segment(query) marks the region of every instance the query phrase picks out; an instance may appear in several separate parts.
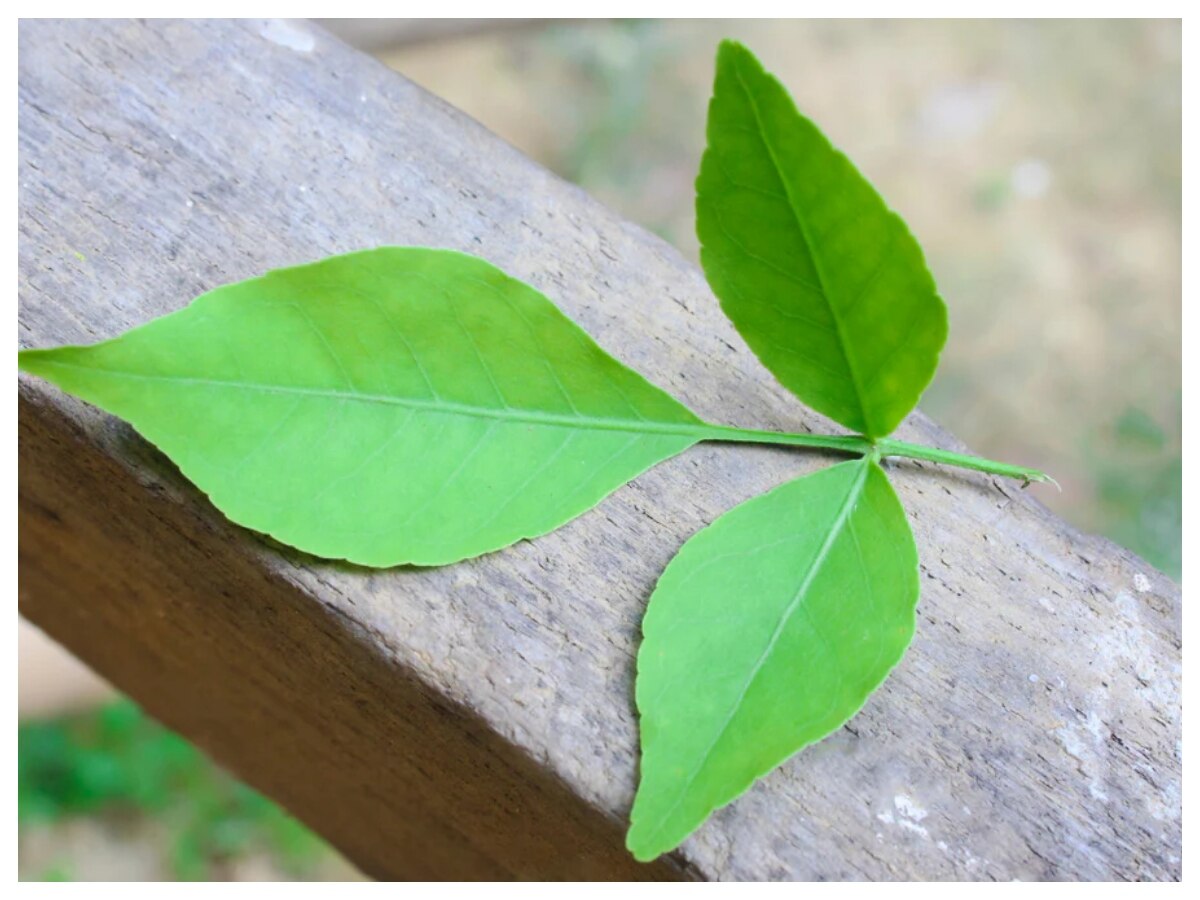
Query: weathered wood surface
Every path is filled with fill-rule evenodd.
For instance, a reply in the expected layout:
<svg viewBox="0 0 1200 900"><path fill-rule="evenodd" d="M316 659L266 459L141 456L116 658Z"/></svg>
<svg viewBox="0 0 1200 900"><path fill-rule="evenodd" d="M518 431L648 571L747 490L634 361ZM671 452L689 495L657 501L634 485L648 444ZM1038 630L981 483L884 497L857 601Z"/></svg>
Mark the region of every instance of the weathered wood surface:
<svg viewBox="0 0 1200 900"><path fill-rule="evenodd" d="M910 654L860 715L832 738L798 755L709 822L668 861L637 867L620 847L638 772L632 688L640 618L656 577L686 537L735 504L827 460L779 449L703 445L654 469L557 533L458 566L374 572L308 558L231 525L156 451L121 423L32 379L20 378L20 610L143 704L318 829L369 872L382 877L1022 878L1171 879L1180 877L1180 600L1178 587L1122 548L1074 531L1009 482L901 464L895 482L915 527L923 573L918 635ZM699 273L672 249L540 168L442 102L320 31L242 23L24 22L19 35L20 345L94 342L181 306L202 291L276 267L379 244L441 245L479 254L544 291L611 351L711 419L766 428L828 427L771 380L725 321ZM955 447L952 438L918 413L898 436Z"/></svg>

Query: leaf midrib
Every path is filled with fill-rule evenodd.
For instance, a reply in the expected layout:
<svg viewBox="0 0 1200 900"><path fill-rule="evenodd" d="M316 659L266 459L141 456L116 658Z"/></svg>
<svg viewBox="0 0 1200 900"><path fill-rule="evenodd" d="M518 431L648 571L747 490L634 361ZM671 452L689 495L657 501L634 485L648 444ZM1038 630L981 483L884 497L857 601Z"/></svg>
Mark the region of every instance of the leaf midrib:
<svg viewBox="0 0 1200 900"><path fill-rule="evenodd" d="M819 257L809 233L806 221L793 195L792 190L778 159L774 148L767 135L757 102L742 74L740 61L735 58L733 65L734 73L753 113L758 134L766 151L785 194L788 206L801 232L807 253L812 262L820 289L820 293L829 311L837 338L839 350L846 364L857 401L865 432L869 434L872 430L866 402L837 310L830 298L826 280Z"/></svg>
<svg viewBox="0 0 1200 900"><path fill-rule="evenodd" d="M517 423L570 428L689 437L698 440L712 437L715 429L705 422L687 423L656 422L644 419L614 419L576 414L560 414L510 407L496 408L477 406L439 399L425 399L324 388L266 384L232 380L138 373L53 360L50 365L84 371L96 372L127 379L256 391L277 394L390 405L436 413L509 421Z"/></svg>
<svg viewBox="0 0 1200 900"><path fill-rule="evenodd" d="M799 607L842 531L865 485L871 463L860 460L861 470L850 487L826 538L819 549L795 594L781 615L775 629L738 694L719 730L686 780L676 800L663 816L647 843L653 844L653 839L660 834L683 801L695 780L708 762L714 749L727 732L741 707L742 703L761 671L787 625Z"/></svg>

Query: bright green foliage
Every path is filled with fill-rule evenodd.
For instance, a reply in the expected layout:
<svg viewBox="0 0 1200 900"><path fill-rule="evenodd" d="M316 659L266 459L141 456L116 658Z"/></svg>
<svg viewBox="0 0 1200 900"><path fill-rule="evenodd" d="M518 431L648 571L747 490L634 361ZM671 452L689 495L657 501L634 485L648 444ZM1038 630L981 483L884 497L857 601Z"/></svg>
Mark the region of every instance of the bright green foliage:
<svg viewBox="0 0 1200 900"><path fill-rule="evenodd" d="M869 458L843 463L786 484L738 506L690 539L666 568L652 596L644 619L636 691L642 731L642 779L631 816L628 846L638 859L648 860L676 846L716 808L726 804L800 748L829 734L853 716L901 657L913 634L919 585L916 548L902 508L881 468Z"/></svg>
<svg viewBox="0 0 1200 900"><path fill-rule="evenodd" d="M886 436L909 413L932 378L947 334L946 311L914 237L852 164L797 109L781 84L741 45L726 40L720 47L707 128L708 145L696 185L697 228L704 271L723 308L749 345L776 377L805 403L851 429L872 437Z"/></svg>
<svg viewBox="0 0 1200 900"><path fill-rule="evenodd" d="M449 563L551 531L652 465L696 443L703 425L686 408L605 353L544 296L478 258L443 250L391 247L334 257L216 289L180 310L99 345L23 352L20 366L125 419L175 461L230 519L314 554L376 566Z"/></svg>

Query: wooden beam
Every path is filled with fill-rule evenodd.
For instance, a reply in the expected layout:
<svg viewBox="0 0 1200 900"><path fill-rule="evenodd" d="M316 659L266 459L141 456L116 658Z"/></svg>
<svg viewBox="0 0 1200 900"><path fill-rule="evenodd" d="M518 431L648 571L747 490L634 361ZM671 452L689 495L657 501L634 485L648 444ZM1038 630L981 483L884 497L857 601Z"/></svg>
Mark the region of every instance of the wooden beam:
<svg viewBox="0 0 1200 900"><path fill-rule="evenodd" d="M25 376L20 379L20 611L149 709L321 832L368 872L379 877L1179 879L1180 875L1180 600L1178 586L1126 551L1068 527L1016 486L976 475L898 464L895 481L915 528L923 571L918 637L905 661L846 729L800 754L717 815L669 859L640 867L621 848L637 777L637 730L631 694L641 615L656 578L680 543L727 508L827 460L780 449L703 445L647 473L581 518L549 536L448 568L371 571L310 558L227 523L169 462L124 424ZM312 26L219 22L24 21L20 28L19 327L22 347L96 341L179 307L214 286L330 254L390 243L449 247L479 254L542 290L611 351L712 420L765 428L826 427L770 379L722 317L700 274L671 248L542 169L450 107ZM917 413L898 436L956 448L954 439Z"/></svg>

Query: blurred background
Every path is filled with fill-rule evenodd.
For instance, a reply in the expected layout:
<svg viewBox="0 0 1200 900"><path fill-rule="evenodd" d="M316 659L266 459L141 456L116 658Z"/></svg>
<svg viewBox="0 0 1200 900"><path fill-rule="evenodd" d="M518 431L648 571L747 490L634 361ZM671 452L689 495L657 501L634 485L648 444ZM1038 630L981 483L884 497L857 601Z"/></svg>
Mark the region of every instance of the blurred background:
<svg viewBox="0 0 1200 900"><path fill-rule="evenodd" d="M692 205L716 44L726 36L744 41L787 86L800 106L851 158L918 235L950 311L951 334L938 374L920 406L983 455L1042 468L1055 476L1064 490L1033 486L1039 498L1079 528L1111 537L1178 580L1181 566L1181 28L1178 21L662 21L320 20L322 24L463 110L536 160L697 259ZM279 809L216 768L185 741L166 732L23 624L20 654L20 878L25 879L358 878L346 862Z"/></svg>

